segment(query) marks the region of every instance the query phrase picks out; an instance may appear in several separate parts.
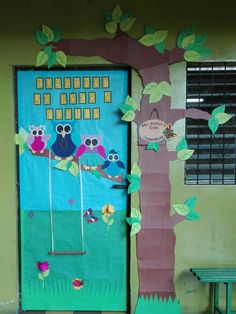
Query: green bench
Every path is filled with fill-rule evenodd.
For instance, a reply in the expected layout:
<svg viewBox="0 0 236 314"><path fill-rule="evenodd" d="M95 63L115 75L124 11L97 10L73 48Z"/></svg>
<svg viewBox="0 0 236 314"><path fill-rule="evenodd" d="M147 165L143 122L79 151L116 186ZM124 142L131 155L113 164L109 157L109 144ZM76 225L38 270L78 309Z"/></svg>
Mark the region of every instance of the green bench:
<svg viewBox="0 0 236 314"><path fill-rule="evenodd" d="M209 283L213 284L214 302L214 314L236 314L236 311L232 311L231 307L232 299L232 284L236 282L236 268L191 268L190 270L193 274L193 275L197 277L198 280L203 283ZM226 286L226 310L224 311L219 305L219 284L223 282Z"/></svg>

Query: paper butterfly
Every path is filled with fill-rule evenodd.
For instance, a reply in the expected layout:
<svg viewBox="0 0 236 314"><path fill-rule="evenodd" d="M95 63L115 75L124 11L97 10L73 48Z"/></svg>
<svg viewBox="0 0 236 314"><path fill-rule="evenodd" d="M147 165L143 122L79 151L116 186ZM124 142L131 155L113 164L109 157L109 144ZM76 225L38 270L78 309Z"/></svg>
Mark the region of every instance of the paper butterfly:
<svg viewBox="0 0 236 314"><path fill-rule="evenodd" d="M133 208L131 208L131 213L130 218L126 218L127 223L131 226L131 231L130 236L132 236L137 233L141 230L141 222L142 218L141 214L137 209Z"/></svg>
<svg viewBox="0 0 236 314"><path fill-rule="evenodd" d="M84 213L83 217L87 220L87 223L93 223L98 221L98 218L94 216L92 212L92 208L90 208Z"/></svg>
<svg viewBox="0 0 236 314"><path fill-rule="evenodd" d="M177 135L172 128L172 124L170 123L168 123L162 133L165 139L167 140L175 138Z"/></svg>

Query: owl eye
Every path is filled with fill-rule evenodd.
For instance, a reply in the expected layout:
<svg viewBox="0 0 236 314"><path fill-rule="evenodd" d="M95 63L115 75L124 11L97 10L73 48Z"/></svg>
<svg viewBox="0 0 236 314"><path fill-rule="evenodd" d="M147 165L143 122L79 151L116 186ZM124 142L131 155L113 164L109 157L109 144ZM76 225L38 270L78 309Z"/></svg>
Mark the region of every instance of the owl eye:
<svg viewBox="0 0 236 314"><path fill-rule="evenodd" d="M113 155L109 155L108 158L111 162L113 159Z"/></svg>
<svg viewBox="0 0 236 314"><path fill-rule="evenodd" d="M85 139L84 143L86 146L90 146L91 144L91 139L87 138L88 139Z"/></svg>
<svg viewBox="0 0 236 314"><path fill-rule="evenodd" d="M35 130L33 130L32 134L36 136L37 135L37 131Z"/></svg>
<svg viewBox="0 0 236 314"><path fill-rule="evenodd" d="M68 124L67 124L64 126L64 130L66 134L67 134L71 133L72 129L70 125Z"/></svg>
<svg viewBox="0 0 236 314"><path fill-rule="evenodd" d="M98 140L95 138L92 139L92 144L94 147L98 145Z"/></svg>
<svg viewBox="0 0 236 314"><path fill-rule="evenodd" d="M114 160L117 160L115 161L119 160L119 156L117 154L115 155L114 156Z"/></svg>
<svg viewBox="0 0 236 314"><path fill-rule="evenodd" d="M38 135L42 135L43 134L42 130L39 130L38 133Z"/></svg>
<svg viewBox="0 0 236 314"><path fill-rule="evenodd" d="M62 134L64 127L63 129L63 125L59 124L56 126L56 132L60 134L61 132Z"/></svg>

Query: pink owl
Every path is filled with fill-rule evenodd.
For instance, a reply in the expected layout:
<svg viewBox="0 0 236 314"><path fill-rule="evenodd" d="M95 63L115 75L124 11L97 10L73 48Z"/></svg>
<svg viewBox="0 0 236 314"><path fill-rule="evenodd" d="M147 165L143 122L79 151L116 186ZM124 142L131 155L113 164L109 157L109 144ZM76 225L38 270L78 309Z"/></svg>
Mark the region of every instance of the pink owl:
<svg viewBox="0 0 236 314"><path fill-rule="evenodd" d="M84 166L85 169L96 169L98 166L103 164L106 157L105 149L101 144L101 136L93 135L82 135L81 137L82 143L78 148L76 155L77 159L79 156L79 163Z"/></svg>
<svg viewBox="0 0 236 314"><path fill-rule="evenodd" d="M46 148L47 142L50 139L51 135L45 135L44 132L46 129L46 127L41 125L37 126L31 125L29 126L30 134L27 141L28 146L32 151L33 153L38 152L43 153L44 149Z"/></svg>

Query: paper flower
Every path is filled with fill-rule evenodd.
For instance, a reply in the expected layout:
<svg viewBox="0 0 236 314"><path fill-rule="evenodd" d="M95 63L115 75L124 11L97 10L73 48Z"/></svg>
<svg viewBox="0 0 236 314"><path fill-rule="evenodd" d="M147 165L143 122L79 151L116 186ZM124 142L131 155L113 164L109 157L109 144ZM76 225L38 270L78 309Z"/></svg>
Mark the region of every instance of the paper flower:
<svg viewBox="0 0 236 314"><path fill-rule="evenodd" d="M46 261L42 262L37 262L37 267L40 272L38 275L38 279L40 279L43 283L43 288L44 286L44 279L48 276L50 271L49 270L49 263Z"/></svg>
<svg viewBox="0 0 236 314"><path fill-rule="evenodd" d="M69 199L68 203L71 205L73 205L75 203L74 199Z"/></svg>
<svg viewBox="0 0 236 314"><path fill-rule="evenodd" d="M112 218L111 220L111 216L115 213L114 205L113 207L111 204L105 204L102 208L102 220L107 224L107 228L109 232L109 227L114 223L114 219Z"/></svg>
<svg viewBox="0 0 236 314"><path fill-rule="evenodd" d="M113 206L110 204L105 204L102 208L102 215L109 217L113 215L115 211L114 206Z"/></svg>
<svg viewBox="0 0 236 314"><path fill-rule="evenodd" d="M84 284L84 281L81 279L77 278L72 281L72 286L73 286L75 290L81 290L79 289L83 288Z"/></svg>

